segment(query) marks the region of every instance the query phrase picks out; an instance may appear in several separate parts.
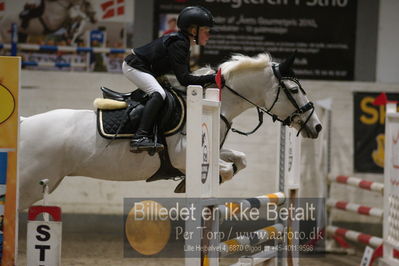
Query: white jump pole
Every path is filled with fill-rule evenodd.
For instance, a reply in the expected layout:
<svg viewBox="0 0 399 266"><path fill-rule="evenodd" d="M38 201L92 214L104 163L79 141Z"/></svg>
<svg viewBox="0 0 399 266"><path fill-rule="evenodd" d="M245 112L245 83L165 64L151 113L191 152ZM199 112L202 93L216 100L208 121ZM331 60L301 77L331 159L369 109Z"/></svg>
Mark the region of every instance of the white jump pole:
<svg viewBox="0 0 399 266"><path fill-rule="evenodd" d="M186 127L188 148L187 149L186 174L187 178L186 183L186 193L192 197L198 197L209 198L214 197L218 194L219 184L219 178L211 178L219 176L219 157L220 135L220 103L217 98L218 89L208 89L204 99L202 86L189 86L187 92L187 122Z"/></svg>
<svg viewBox="0 0 399 266"><path fill-rule="evenodd" d="M384 187L384 212L383 235L384 244L383 245L383 258L380 265L399 265L399 259L394 256L394 250L399 250L399 230L398 225L399 205L399 114L397 111L396 103L387 103L387 111L385 125L385 146L384 179L385 184Z"/></svg>
<svg viewBox="0 0 399 266"><path fill-rule="evenodd" d="M301 171L300 163L301 165L301 143L302 137L297 135L297 130L281 125L278 144L279 156L278 158L277 177L278 182L276 186L277 191L283 192L286 196L286 206L292 205L298 208L299 204L300 175ZM279 252L277 260L277 265L299 265L299 254L298 249L290 248ZM295 232L299 232L299 222L290 222L292 216L284 222L282 222L287 230ZM283 247L299 247L299 239L294 238L291 240L284 238Z"/></svg>
<svg viewBox="0 0 399 266"><path fill-rule="evenodd" d="M191 255L185 258L185 265L199 266L203 264L212 265L218 265L218 258L217 254L203 254L198 247L198 245L203 246L201 242L201 207L205 199L211 199L217 197L219 193L219 159L220 137L220 114L219 89L206 89L205 98L203 96L203 90L201 86L189 86L187 90L187 120L186 127L187 137L186 160L186 195L189 204L194 203L197 211L196 220L190 218L186 223L186 232L192 236L185 239L185 249L192 247L196 250L188 253ZM213 221L211 228L212 232L218 232L219 221L217 219ZM211 239L209 245L216 246L220 239Z"/></svg>

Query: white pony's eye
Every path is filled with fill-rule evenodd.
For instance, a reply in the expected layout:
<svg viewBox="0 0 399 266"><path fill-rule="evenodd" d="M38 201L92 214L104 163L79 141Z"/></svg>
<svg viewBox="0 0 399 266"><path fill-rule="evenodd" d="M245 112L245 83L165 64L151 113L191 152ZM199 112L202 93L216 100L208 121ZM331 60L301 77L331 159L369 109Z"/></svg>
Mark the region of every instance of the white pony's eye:
<svg viewBox="0 0 399 266"><path fill-rule="evenodd" d="M299 115L295 115L293 119L293 122L298 125L301 126L305 123L304 122Z"/></svg>
<svg viewBox="0 0 399 266"><path fill-rule="evenodd" d="M297 86L293 87L292 87L289 89L291 93L295 94L298 93L299 89L299 87Z"/></svg>

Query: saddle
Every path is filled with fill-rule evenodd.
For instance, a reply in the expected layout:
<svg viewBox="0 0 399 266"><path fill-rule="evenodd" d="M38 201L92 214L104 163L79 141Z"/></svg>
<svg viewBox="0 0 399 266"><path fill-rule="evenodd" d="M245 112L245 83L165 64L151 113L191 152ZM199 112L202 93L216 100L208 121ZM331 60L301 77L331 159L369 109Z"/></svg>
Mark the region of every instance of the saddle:
<svg viewBox="0 0 399 266"><path fill-rule="evenodd" d="M129 93L120 93L104 87L100 87L103 94L103 99L96 99L94 104L97 109L97 128L100 135L107 139L127 139L133 137L139 125L144 106L148 99L148 95L139 89ZM156 123L158 139L164 145L165 149L159 153L161 165L158 171L152 176L145 181L150 182L164 179L168 180L182 177L183 179L174 191L180 193L185 191L184 173L173 167L170 161L167 145L165 137L179 133L185 125L186 115L186 103L181 92L169 86L163 84L166 94L163 108L160 112L161 116Z"/></svg>
<svg viewBox="0 0 399 266"><path fill-rule="evenodd" d="M139 89L129 93L120 93L104 87L101 87L104 99L109 99L112 101L103 101L99 99L95 99L95 106L98 110L97 115L97 126L99 134L103 137L109 139L124 139L133 137L138 127L144 107L148 99L148 95ZM180 131L184 127L185 121L185 101L180 92L169 87L165 88L166 96L162 110L160 112L161 116L156 123L157 130L161 139L165 137L173 135Z"/></svg>

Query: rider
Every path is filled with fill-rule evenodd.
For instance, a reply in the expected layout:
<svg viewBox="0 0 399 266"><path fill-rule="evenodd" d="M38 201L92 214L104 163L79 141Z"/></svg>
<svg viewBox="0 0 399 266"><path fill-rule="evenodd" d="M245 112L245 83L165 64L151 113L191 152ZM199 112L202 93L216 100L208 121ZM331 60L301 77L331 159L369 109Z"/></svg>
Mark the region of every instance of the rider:
<svg viewBox="0 0 399 266"><path fill-rule="evenodd" d="M203 85L215 82L215 74L199 76L191 75L189 66L190 54L190 46L195 44L205 46L208 40L210 33L210 29L214 23L213 17L210 11L203 7L199 6L191 6L183 9L179 14L177 24L179 28L178 32L165 35L139 48L132 49L132 54L128 55L123 62L122 69L125 76L132 82L149 95L149 99L145 106L138 130L131 141L131 152L138 152L155 148L158 152L163 149L163 145L154 141L152 134L154 124L166 96L164 90L158 82L156 78L171 71L175 74L180 84L184 86L193 85Z"/></svg>
<svg viewBox="0 0 399 266"><path fill-rule="evenodd" d="M44 0L28 0L24 6L24 10L19 14L19 16L21 20L21 28L25 30L28 28L30 20L37 17L40 17L43 13L45 6Z"/></svg>

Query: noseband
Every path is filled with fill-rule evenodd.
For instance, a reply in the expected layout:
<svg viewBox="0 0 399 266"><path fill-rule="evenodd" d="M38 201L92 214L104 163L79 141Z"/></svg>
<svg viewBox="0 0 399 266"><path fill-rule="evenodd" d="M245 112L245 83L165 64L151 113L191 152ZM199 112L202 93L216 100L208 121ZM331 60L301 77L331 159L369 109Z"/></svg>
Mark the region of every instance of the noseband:
<svg viewBox="0 0 399 266"><path fill-rule="evenodd" d="M227 89L237 96L241 98L252 105L257 108L259 122L257 126L252 131L248 132L243 132L239 130L232 128L232 123L229 122L226 117L221 114L221 118L226 125L227 129L226 133L221 143L221 147L222 146L230 129L234 132L239 134L248 136L252 134L257 131L263 122L263 117L264 113L265 113L272 117L273 122L277 121L281 122L285 126L290 126L294 120L295 117L300 115L310 110L311 112L301 127L298 131L297 136L299 135L302 130L306 125L310 119L314 111L314 104L310 101L306 104L300 107L292 95L292 92L285 86L284 80L289 80L297 84L302 93L306 96L306 93L297 79L293 77L285 77L281 75L278 64L273 64L272 67L274 75L277 77L279 85L276 97L273 102L270 108L266 109L256 104L228 86L224 85ZM295 111L286 118L285 119L281 119L276 115L271 112L278 100L282 89L291 103L295 107Z"/></svg>

